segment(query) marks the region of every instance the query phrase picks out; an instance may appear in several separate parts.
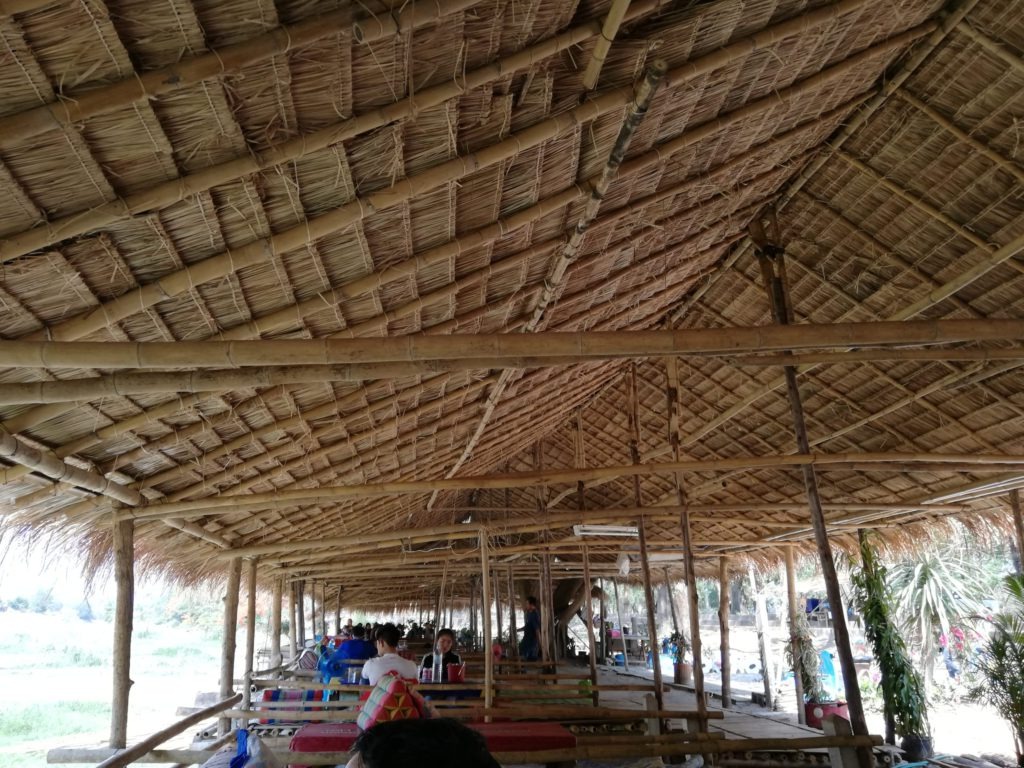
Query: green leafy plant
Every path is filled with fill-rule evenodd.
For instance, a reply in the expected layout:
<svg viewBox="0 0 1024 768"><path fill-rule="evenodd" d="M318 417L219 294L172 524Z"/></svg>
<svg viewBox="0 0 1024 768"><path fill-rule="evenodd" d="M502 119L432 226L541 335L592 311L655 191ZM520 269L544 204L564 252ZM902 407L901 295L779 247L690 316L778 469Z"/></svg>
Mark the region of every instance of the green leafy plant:
<svg viewBox="0 0 1024 768"><path fill-rule="evenodd" d="M985 683L973 687L970 692L971 698L988 703L993 706L1012 728L1018 765L1024 767L1024 575L1013 575L1006 578L1004 584L1005 598L1004 609L990 619L991 633L975 663L978 670L985 678Z"/></svg>
<svg viewBox="0 0 1024 768"><path fill-rule="evenodd" d="M793 643L787 644L785 650L787 661L794 670L799 670L804 695L807 701L820 703L829 700L824 688L820 668L820 658L814 645L813 638L805 613L799 611L796 616L796 621L790 627L791 634L798 647L798 658L794 658Z"/></svg>
<svg viewBox="0 0 1024 768"><path fill-rule="evenodd" d="M914 669L904 640L891 616L892 595L889 588L887 570L880 561L866 534L860 533L861 568L852 569L853 600L862 619L865 635L872 646L881 674L881 689L888 743L894 743L894 731L902 736L927 736L929 732L924 684L921 675Z"/></svg>

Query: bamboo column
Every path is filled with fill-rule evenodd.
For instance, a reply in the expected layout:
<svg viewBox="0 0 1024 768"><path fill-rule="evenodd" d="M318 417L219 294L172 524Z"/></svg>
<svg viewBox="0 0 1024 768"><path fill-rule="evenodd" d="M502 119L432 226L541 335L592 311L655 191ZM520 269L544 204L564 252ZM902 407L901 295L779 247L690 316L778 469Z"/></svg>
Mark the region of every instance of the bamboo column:
<svg viewBox="0 0 1024 768"><path fill-rule="evenodd" d="M306 640L305 612L304 607L305 600L304 595L304 581L300 580L296 584L296 593L297 615L298 638L300 646L300 651L305 648Z"/></svg>
<svg viewBox="0 0 1024 768"><path fill-rule="evenodd" d="M516 596L514 584L513 568L510 564L508 568L509 611L510 646L509 651L509 658L519 659L518 633L516 615Z"/></svg>
<svg viewBox="0 0 1024 768"><path fill-rule="evenodd" d="M833 628L852 728L855 735L867 735L868 733L840 587L826 527L813 465L804 465L802 469L820 562L833 618ZM791 311L787 302L784 259L784 250L778 246L766 244L758 247L757 254L774 318L778 326L788 326L791 321ZM795 366L784 366L785 378L799 454L811 454ZM863 768L873 768L875 760L870 750L858 749L858 755ZM752 233L759 241L765 239L758 225Z"/></svg>
<svg viewBox="0 0 1024 768"><path fill-rule="evenodd" d="M663 710L663 685L658 648L655 607L652 589L646 538L646 529L644 517L641 512L638 522L641 570L643 579L649 640L652 657L652 667L655 690L655 698L658 710ZM641 456L639 447L640 435L637 371L636 362L631 365L629 381L629 393L630 453L633 464L641 464ZM633 475L634 504L639 508L643 507L639 475Z"/></svg>
<svg viewBox="0 0 1024 768"><path fill-rule="evenodd" d="M628 652L628 648L625 635L617 580L613 580L614 594L621 641L624 660L624 670L629 671Z"/></svg>
<svg viewBox="0 0 1024 768"><path fill-rule="evenodd" d="M335 614L334 635L340 635L341 629L342 594L343 594L341 587L339 585L337 596L335 610Z"/></svg>
<svg viewBox="0 0 1024 768"><path fill-rule="evenodd" d="M724 555L719 558L719 605L718 612L720 631L721 677L721 700L723 709L730 708L732 704L731 693L730 622L730 601L728 567L728 558Z"/></svg>
<svg viewBox="0 0 1024 768"><path fill-rule="evenodd" d="M492 642L492 631L490 609L490 577L489 544L485 530L481 530L479 538L482 581L483 625L483 638L485 667L484 690L484 709L489 709L493 706L494 680L494 657L490 650Z"/></svg>
<svg viewBox="0 0 1024 768"><path fill-rule="evenodd" d="M113 543L115 568L116 596L112 670L113 690L109 747L125 749L126 744L130 689L132 684L130 677L130 665L134 596L134 523L128 519L113 523Z"/></svg>
<svg viewBox="0 0 1024 768"><path fill-rule="evenodd" d="M1019 490L1013 489L1010 493L1010 498L1016 534L1016 544L1019 562L1024 563L1024 519L1022 515ZM1019 573L1024 574L1024 564L1017 569Z"/></svg>
<svg viewBox="0 0 1024 768"><path fill-rule="evenodd" d="M761 661L766 708L773 709L774 698L772 686L774 679L773 665L770 653L770 640L768 636L768 628L766 601L762 586L753 567L751 565L748 570L751 587L755 597L755 620L758 642L759 653Z"/></svg>
<svg viewBox="0 0 1024 768"><path fill-rule="evenodd" d="M666 567L663 572L666 587L667 599L669 603L671 618L673 626L673 630L677 636L681 636L680 626L676 609L671 580L670 581L669 569Z"/></svg>
<svg viewBox="0 0 1024 768"><path fill-rule="evenodd" d="M234 692L233 680L236 644L237 619L241 573L241 558L236 557L230 563L224 603L224 619L220 681L220 698L224 700L232 696ZM230 718L223 717L218 720L218 736L225 736L231 728Z"/></svg>
<svg viewBox="0 0 1024 768"><path fill-rule="evenodd" d="M790 640L793 663L794 685L798 718L798 722L802 725L806 725L806 713L804 707L804 695L802 678L801 653L800 639L797 633L798 609L794 557L792 547L788 546L784 548Z"/></svg>
<svg viewBox="0 0 1024 768"><path fill-rule="evenodd" d="M592 585L589 566L589 551L585 544L582 548L583 571L584 579L587 633L588 638L590 678L593 686L592 697L594 706L599 706L599 691L595 688L598 684L596 657L596 643L594 631Z"/></svg>
<svg viewBox="0 0 1024 768"><path fill-rule="evenodd" d="M604 582L602 577L599 583L600 595L599 599L600 633L600 644L601 658L605 660L608 656L606 623L606 606L605 593L603 587Z"/></svg>
<svg viewBox="0 0 1024 768"><path fill-rule="evenodd" d="M290 661L294 661L297 657L298 653L297 628L298 623L297 616L296 585L290 585L288 592L289 606L289 631Z"/></svg>
<svg viewBox="0 0 1024 768"><path fill-rule="evenodd" d="M433 641L435 644L437 640L437 632L442 628L444 597L448 573L448 561L445 561L443 569L434 620Z"/></svg>
<svg viewBox="0 0 1024 768"><path fill-rule="evenodd" d="M702 651L699 622L699 610L688 502L684 489L680 472L674 472L673 483L677 501L680 508L680 526L684 549L684 568L686 579L689 614L691 652L693 659L693 680L701 732L707 730L707 703L705 697ZM666 391L669 416L669 441L671 446L673 461L679 462L681 453L680 445L679 390L677 359L669 356L665 361L668 385Z"/></svg>
<svg viewBox="0 0 1024 768"><path fill-rule="evenodd" d="M541 635L543 653L541 658L554 666L557 662L558 658L555 645L553 598L553 587L550 566L550 555L545 551L541 557L541 570L540 574L542 598Z"/></svg>
<svg viewBox="0 0 1024 768"><path fill-rule="evenodd" d="M496 625L497 627L497 639L500 644L503 632L503 615L500 584L500 580L498 576L498 572L494 571L492 575L492 597L494 604ZM484 651L492 652L489 647Z"/></svg>
<svg viewBox="0 0 1024 768"><path fill-rule="evenodd" d="M270 668L278 668L282 663L281 643L280 639L282 624L283 578L278 578L274 580L272 593L270 639L271 644L270 655ZM273 676L280 676L279 672Z"/></svg>
<svg viewBox="0 0 1024 768"><path fill-rule="evenodd" d="M328 637L327 611L327 589L326 582L321 582L321 633L322 637Z"/></svg>
<svg viewBox="0 0 1024 768"><path fill-rule="evenodd" d="M247 586L246 646L245 665L245 672L243 678L243 696L241 706L241 710L248 710L251 702L251 692L250 688L253 678L255 647L256 606L257 571L258 558L252 558L249 563Z"/></svg>

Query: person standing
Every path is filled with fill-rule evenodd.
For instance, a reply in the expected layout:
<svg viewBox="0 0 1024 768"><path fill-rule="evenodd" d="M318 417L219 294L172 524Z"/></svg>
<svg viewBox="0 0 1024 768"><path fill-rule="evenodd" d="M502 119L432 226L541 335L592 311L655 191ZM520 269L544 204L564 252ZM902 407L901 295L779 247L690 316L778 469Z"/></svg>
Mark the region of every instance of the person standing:
<svg viewBox="0 0 1024 768"><path fill-rule="evenodd" d="M541 648L541 621L536 597L528 596L524 608L524 615L523 638L520 642L519 650L521 660L528 661L535 661L539 659Z"/></svg>

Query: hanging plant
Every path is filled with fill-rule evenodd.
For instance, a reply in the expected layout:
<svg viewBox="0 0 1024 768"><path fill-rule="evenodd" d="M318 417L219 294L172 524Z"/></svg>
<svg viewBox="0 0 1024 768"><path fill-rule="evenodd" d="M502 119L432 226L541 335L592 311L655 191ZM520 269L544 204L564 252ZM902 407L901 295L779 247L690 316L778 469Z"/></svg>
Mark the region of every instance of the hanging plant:
<svg viewBox="0 0 1024 768"><path fill-rule="evenodd" d="M805 613L799 612L796 616L796 621L791 628L791 632L799 649L798 660L793 659L793 643L787 644L785 650L787 661L792 669L799 669L805 699L809 702L824 702L830 699L824 688L820 668L820 658L814 644L813 639Z"/></svg>

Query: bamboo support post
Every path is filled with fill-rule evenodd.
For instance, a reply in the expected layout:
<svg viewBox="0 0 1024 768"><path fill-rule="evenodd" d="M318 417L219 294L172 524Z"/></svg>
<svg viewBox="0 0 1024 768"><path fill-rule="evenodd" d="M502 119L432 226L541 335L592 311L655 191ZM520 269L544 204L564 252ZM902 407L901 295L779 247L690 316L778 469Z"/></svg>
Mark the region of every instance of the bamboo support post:
<svg viewBox="0 0 1024 768"><path fill-rule="evenodd" d="M32 448L11 435L0 433L0 457L9 460L55 480L96 492L128 505L137 506L142 504L146 501L139 492L107 479L95 473L71 466L48 451Z"/></svg>
<svg viewBox="0 0 1024 768"><path fill-rule="evenodd" d="M842 597L819 494L815 470L812 465L805 465L802 470L820 563L833 618L833 628L844 684L851 724L855 735L867 735L868 733ZM779 246L764 244L756 250L772 314L776 323L781 326L787 326L792 320L792 310L788 303L785 275L784 251ZM798 453L809 454L810 448L795 367L787 366L784 370ZM860 749L858 755L862 768L874 768L874 759L869 750Z"/></svg>
<svg viewBox="0 0 1024 768"><path fill-rule="evenodd" d="M793 547L784 547L789 633L793 666L794 683L798 722L802 725L806 725L806 713L804 707L804 695L802 678L801 653L800 640L797 630L798 612L796 578Z"/></svg>
<svg viewBox="0 0 1024 768"><path fill-rule="evenodd" d="M583 86L588 92L596 87L602 67L607 56L608 52L629 7L630 0L614 0L605 19L600 35L594 47L583 78Z"/></svg>
<svg viewBox="0 0 1024 768"><path fill-rule="evenodd" d="M509 658L519 658L518 632L516 614L516 596L513 573L513 567L509 565L508 570L509 613L509 623L510 639Z"/></svg>
<svg viewBox="0 0 1024 768"><path fill-rule="evenodd" d="M556 644L553 597L553 585L550 564L550 555L545 551L540 557L540 577L542 598L541 603L541 634L542 659L550 664L553 670L559 659Z"/></svg>
<svg viewBox="0 0 1024 768"><path fill-rule="evenodd" d="M1022 515L1019 490L1014 488L1009 494L1014 524L1016 545L1019 561L1024 564L1024 518ZM1024 575L1024 565L1018 569L1020 575Z"/></svg>
<svg viewBox="0 0 1024 768"><path fill-rule="evenodd" d="M684 569L686 580L693 666L693 681L698 710L701 715L699 722L702 733L706 728L707 704L705 694L699 619L699 610L690 514L681 474L677 471L672 476L676 501L680 509L679 516L684 552ZM681 454L680 394L677 361L675 357L668 357L664 359L666 369L669 440L673 460L679 462Z"/></svg>
<svg viewBox="0 0 1024 768"><path fill-rule="evenodd" d="M497 569L492 569L492 597L495 613L495 621L497 629L496 639L500 644L504 630L502 600L499 575ZM485 651L490 650L493 654L493 649L485 649Z"/></svg>
<svg viewBox="0 0 1024 768"><path fill-rule="evenodd" d="M113 686L109 746L123 749L126 745L130 690L132 683L130 672L131 646L133 626L134 588L134 523L130 521L114 521L113 527L114 572L116 587L116 596L113 647L112 680Z"/></svg>
<svg viewBox="0 0 1024 768"><path fill-rule="evenodd" d="M606 597L604 590L604 581L602 577L599 583L600 596L599 600L600 634L600 653L602 660L607 659L608 655L607 640Z"/></svg>
<svg viewBox="0 0 1024 768"><path fill-rule="evenodd" d="M233 678L236 644L237 618L242 562L240 557L235 557L230 563L224 601L224 613L220 681L220 695L223 700L230 699L234 693ZM225 736L231 727L229 718L219 718L218 723L218 736Z"/></svg>
<svg viewBox="0 0 1024 768"><path fill-rule="evenodd" d="M617 616L623 656L623 666L625 671L629 671L628 648L626 641L620 599L617 579L613 579L613 585Z"/></svg>
<svg viewBox="0 0 1024 768"><path fill-rule="evenodd" d="M490 577L489 544L486 532L481 530L479 537L480 559L482 582L482 602L483 638L485 669L484 682L484 707L489 708L493 705L494 689L494 656L490 649L493 642L490 603L491 598L490 589Z"/></svg>
<svg viewBox="0 0 1024 768"><path fill-rule="evenodd" d="M271 605L270 630L270 668L276 668L283 664L281 648L282 610L283 592L284 582L282 578L275 578L273 582Z"/></svg>
<svg viewBox="0 0 1024 768"><path fill-rule="evenodd" d="M592 699L594 707L599 705L598 677L596 659L596 643L594 631L594 625L592 583L589 565L589 551L585 544L581 552L584 572L585 606L585 618L587 626L589 672L592 689Z"/></svg>
<svg viewBox="0 0 1024 768"><path fill-rule="evenodd" d="M718 614L720 630L721 680L721 705L723 709L730 708L732 704L731 687L730 624L730 601L728 565L728 557L723 555L719 559L719 601Z"/></svg>
<svg viewBox="0 0 1024 768"><path fill-rule="evenodd" d="M334 635L340 635L341 631L342 594L342 589L339 587L336 598L335 610Z"/></svg>
<svg viewBox="0 0 1024 768"><path fill-rule="evenodd" d="M296 584L297 616L298 638L300 647L299 652L301 654L306 645L305 599L304 580L299 580Z"/></svg>
<svg viewBox="0 0 1024 768"><path fill-rule="evenodd" d="M296 593L297 585L291 584L288 591L289 613L289 632L290 660L294 662L298 657L297 625L298 621Z"/></svg>
<svg viewBox="0 0 1024 768"><path fill-rule="evenodd" d="M752 565L747 568L751 586L755 599L755 622L759 653L762 669L762 677L765 700L765 707L770 710L774 708L773 684L775 679L771 656L770 640L768 636L769 629L768 624L765 594L761 583Z"/></svg>
<svg viewBox="0 0 1024 768"><path fill-rule="evenodd" d="M247 584L246 646L245 655L245 670L243 678L243 696L241 704L242 709L248 709L251 701L251 682L253 678L254 668L256 624L256 600L258 560L254 558L249 561Z"/></svg>

